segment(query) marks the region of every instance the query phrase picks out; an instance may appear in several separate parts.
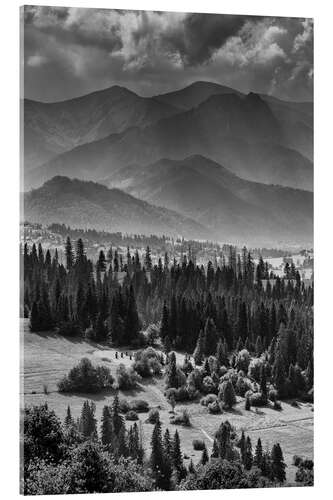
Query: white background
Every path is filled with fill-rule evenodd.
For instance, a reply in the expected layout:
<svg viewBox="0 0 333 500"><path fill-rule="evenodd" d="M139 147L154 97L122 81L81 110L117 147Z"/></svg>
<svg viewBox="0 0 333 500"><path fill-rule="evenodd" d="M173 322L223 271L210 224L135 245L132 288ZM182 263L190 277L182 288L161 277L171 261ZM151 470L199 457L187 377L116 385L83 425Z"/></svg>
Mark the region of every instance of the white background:
<svg viewBox="0 0 333 500"><path fill-rule="evenodd" d="M235 490L231 491L128 494L113 494L112 499L160 499L168 497L173 499L202 497L234 499L280 499L283 494L283 499L333 498L333 399L332 388L333 360L333 289L332 222L333 174L332 150L333 142L332 129L333 107L332 65L333 59L333 9L329 0L280 0L275 2L268 0L233 0L229 2L207 0L203 3L196 0L178 0L66 1L30 2L35 4L72 6L201 12L309 17L314 17L315 21L315 247L315 478L315 488L290 488L263 490ZM19 12L20 2L16 0L1 1L0 85L1 163L1 190L0 197L1 209L0 302L1 306L0 327L1 408L0 439L1 478L0 485L0 496L6 500L19 497L19 324L18 320L19 304L19 256L18 252L19 232Z"/></svg>

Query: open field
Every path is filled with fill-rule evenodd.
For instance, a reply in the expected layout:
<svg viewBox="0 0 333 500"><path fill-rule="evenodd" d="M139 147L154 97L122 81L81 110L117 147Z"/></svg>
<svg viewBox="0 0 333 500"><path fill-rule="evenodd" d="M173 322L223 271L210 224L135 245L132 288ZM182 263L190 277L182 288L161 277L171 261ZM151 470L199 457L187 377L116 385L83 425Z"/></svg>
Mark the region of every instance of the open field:
<svg viewBox="0 0 333 500"><path fill-rule="evenodd" d="M111 404L114 393L110 392L96 395L67 395L57 393L57 382L83 357L88 357L93 363L107 365L114 376L119 363L132 364L124 349L124 357L115 358L115 349L107 349L101 345L65 338L53 333L38 334L30 333L26 319L22 324L22 335L24 335L24 349L22 353L21 390L25 405L41 404L47 401L50 408L54 409L60 418L64 418L68 403L74 417L79 417L84 399L92 399L96 405L96 416L99 423L104 404ZM292 466L292 458L296 453L313 459L313 405L300 403L298 408L282 402L282 410L278 411L268 408L253 409L249 412L244 411L244 401L239 397L239 401L232 411L219 415L208 414L207 409L196 402L176 405L176 412L186 407L190 414L192 427L188 428L178 426L183 452L196 463L201 456L201 451L193 451L192 442L195 438L203 439L210 451L213 437L222 420L228 420L239 430L243 429L250 435L253 447L260 436L264 447L273 445L276 441L281 444L287 466L287 481L293 482L296 468ZM169 423L171 409L164 396L164 381L156 379L153 381L143 381L138 390L122 392L120 397L130 400L136 398L147 400L151 408L159 408L163 429L167 426L172 433L177 428ZM153 426L145 421L148 414L139 414L145 441L148 449ZM183 355L177 354L177 361L181 362ZM44 383L47 387L48 394L44 394Z"/></svg>

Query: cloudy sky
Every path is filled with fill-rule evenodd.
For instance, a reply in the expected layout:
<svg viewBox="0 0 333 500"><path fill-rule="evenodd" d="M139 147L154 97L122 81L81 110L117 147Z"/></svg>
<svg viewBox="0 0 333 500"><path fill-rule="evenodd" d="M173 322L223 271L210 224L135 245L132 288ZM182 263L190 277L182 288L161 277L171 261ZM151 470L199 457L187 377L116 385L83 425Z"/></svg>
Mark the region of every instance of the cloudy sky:
<svg viewBox="0 0 333 500"><path fill-rule="evenodd" d="M24 7L24 61L25 97L45 101L63 100L116 84L125 86L141 95L149 96L183 87L197 80L209 80L233 87L245 92L252 91L271 94L281 98L293 100L312 100L313 88L313 23L310 19L250 17L224 15L171 13L73 8L35 7Z"/></svg>

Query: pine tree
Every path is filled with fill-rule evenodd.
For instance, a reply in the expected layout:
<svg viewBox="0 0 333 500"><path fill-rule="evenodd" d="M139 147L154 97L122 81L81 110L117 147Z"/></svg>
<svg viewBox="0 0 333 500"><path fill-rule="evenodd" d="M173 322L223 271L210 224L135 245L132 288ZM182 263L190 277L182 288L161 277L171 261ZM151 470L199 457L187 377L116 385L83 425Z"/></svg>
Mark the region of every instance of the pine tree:
<svg viewBox="0 0 333 500"><path fill-rule="evenodd" d="M151 440L151 450L150 463L156 487L163 489L165 483L164 472L164 461L162 440L161 431L161 423L159 419L155 423L154 427Z"/></svg>
<svg viewBox="0 0 333 500"><path fill-rule="evenodd" d="M219 456L219 449L218 444L216 439L214 439L213 444L211 456L211 458L218 458Z"/></svg>
<svg viewBox="0 0 333 500"><path fill-rule="evenodd" d="M152 267L151 251L149 246L147 246L145 256L145 261L144 259L145 266L147 271L151 271Z"/></svg>
<svg viewBox="0 0 333 500"><path fill-rule="evenodd" d="M251 409L251 404L250 397L247 395L245 399L245 409L246 411L250 411Z"/></svg>
<svg viewBox="0 0 333 500"><path fill-rule="evenodd" d="M101 440L103 445L109 445L112 441L113 437L112 428L112 424L110 408L109 407L105 405L103 408L102 416L101 423L102 421L101 428Z"/></svg>
<svg viewBox="0 0 333 500"><path fill-rule="evenodd" d="M177 477L178 481L179 481L184 478L186 474L186 470L183 463L183 459L181 450L180 441L179 435L177 429L175 432L173 441L172 446L172 464L177 473Z"/></svg>
<svg viewBox="0 0 333 500"><path fill-rule="evenodd" d="M79 422L79 430L85 438L90 438L97 439L97 431L95 415L95 408L96 410L95 404L91 401L86 400L83 404L81 412L81 416Z"/></svg>
<svg viewBox="0 0 333 500"><path fill-rule="evenodd" d="M106 260L105 255L103 251L104 250L100 250L98 259L97 263L96 268L98 271L99 272L105 272L106 268Z"/></svg>
<svg viewBox="0 0 333 500"><path fill-rule="evenodd" d="M231 381L232 380L227 380L222 383L221 388L219 392L219 399L223 401L225 407L231 409L236 403L236 397L233 385Z"/></svg>
<svg viewBox="0 0 333 500"><path fill-rule="evenodd" d="M199 335L197 341L196 347L193 354L194 361L196 365L201 365L203 361L204 355L204 335L202 330L200 330Z"/></svg>
<svg viewBox="0 0 333 500"><path fill-rule="evenodd" d="M189 474L195 474L195 469L194 464L192 459L191 458L188 469Z"/></svg>
<svg viewBox="0 0 333 500"><path fill-rule="evenodd" d="M66 263L66 267L68 271L72 268L74 261L73 251L71 241L68 235L67 237L65 247Z"/></svg>
<svg viewBox="0 0 333 500"><path fill-rule="evenodd" d="M64 422L64 426L67 427L69 427L73 425L74 423L74 421L71 414L70 406L68 404L66 415Z"/></svg>
<svg viewBox="0 0 333 500"><path fill-rule="evenodd" d="M240 437L239 445L242 462L244 463L244 460L246 448L246 440L244 430L242 430L241 439Z"/></svg>
<svg viewBox="0 0 333 500"><path fill-rule="evenodd" d="M209 457L208 455L206 445L203 450L202 455L200 460L200 464L203 465L205 465L208 461L209 463Z"/></svg>
<svg viewBox="0 0 333 500"><path fill-rule="evenodd" d="M218 342L217 346L216 357L220 365L220 366L224 366L228 367L229 365L229 360L227 354L227 346L225 340L224 342L220 339Z"/></svg>
<svg viewBox="0 0 333 500"><path fill-rule="evenodd" d="M211 372L209 364L208 358L206 358L202 369L202 375L203 377L210 376L211 374Z"/></svg>
<svg viewBox="0 0 333 500"><path fill-rule="evenodd" d="M174 352L169 353L169 359L167 368L166 372L166 376L165 380L167 389L168 388L172 388L170 387L178 388L179 382L178 384L177 368L176 361L176 357Z"/></svg>
<svg viewBox="0 0 333 500"><path fill-rule="evenodd" d="M163 443L164 455L170 459L171 461L172 455L172 444L170 434L168 428L165 431L163 439Z"/></svg>
<svg viewBox="0 0 333 500"><path fill-rule="evenodd" d="M256 445L254 457L253 464L257 467L261 469L263 460L263 452L262 447L261 440L259 437Z"/></svg>
<svg viewBox="0 0 333 500"><path fill-rule="evenodd" d="M250 470L252 466L253 462L252 446L251 441L249 436L247 436L245 445L245 449L243 461L245 469Z"/></svg>
<svg viewBox="0 0 333 500"><path fill-rule="evenodd" d="M286 463L285 465L283 454L280 446L278 442L277 444L274 444L271 453L271 462L272 478L276 479L280 482L284 482L286 478L285 467L286 469Z"/></svg>

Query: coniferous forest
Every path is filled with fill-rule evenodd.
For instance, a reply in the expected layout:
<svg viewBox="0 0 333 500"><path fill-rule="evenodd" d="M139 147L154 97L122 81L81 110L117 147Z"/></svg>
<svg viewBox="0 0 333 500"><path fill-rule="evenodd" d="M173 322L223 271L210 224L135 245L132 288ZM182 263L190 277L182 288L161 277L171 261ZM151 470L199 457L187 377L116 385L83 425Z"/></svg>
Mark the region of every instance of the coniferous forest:
<svg viewBox="0 0 333 500"><path fill-rule="evenodd" d="M24 246L22 253L24 268L24 313L32 332L54 331L64 337L104 345L106 349L114 349L116 357L123 358L123 348L133 353L129 367L120 364L114 377L107 367L95 366L85 357L58 384L59 393L98 393L111 390L110 404L104 406L100 422L95 415L95 403L88 399L83 404L80 416L73 418L70 403L65 415L59 415L46 404L24 408L24 493L31 494L94 492L266 487L287 484L283 450L277 441L271 448L263 447L260 437L254 443L245 431L239 432L232 424L232 411L240 397L245 412L257 411L261 407L271 407L279 411L283 400L313 401L313 286L306 288L294 266L285 265L285 278L275 277L261 257L256 265L245 247L240 254L231 246L220 267L209 261L205 267L196 265L190 249L181 261L170 261L167 253L154 264L149 246L141 259L137 251L122 254L110 247L106 255L101 250L95 263L87 258L82 240L72 242L68 236L65 247L65 264L59 263L58 252L44 251L42 245ZM191 410L175 411L175 407L184 403L203 406L208 415L221 415L220 424L215 432L211 449L201 439L194 439L193 448L200 449L201 457L197 463L185 459L177 426L191 426ZM158 408L150 408L145 400L135 400L130 405L121 397L122 391L137 389L143 380L163 380L165 402L172 408L169 427L162 425ZM307 485L313 482L313 461L295 456L296 484ZM144 445L141 415L153 427L149 446ZM182 365L175 358L178 352L185 353Z"/></svg>

